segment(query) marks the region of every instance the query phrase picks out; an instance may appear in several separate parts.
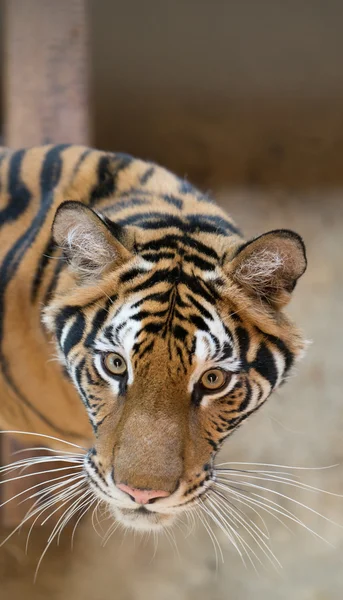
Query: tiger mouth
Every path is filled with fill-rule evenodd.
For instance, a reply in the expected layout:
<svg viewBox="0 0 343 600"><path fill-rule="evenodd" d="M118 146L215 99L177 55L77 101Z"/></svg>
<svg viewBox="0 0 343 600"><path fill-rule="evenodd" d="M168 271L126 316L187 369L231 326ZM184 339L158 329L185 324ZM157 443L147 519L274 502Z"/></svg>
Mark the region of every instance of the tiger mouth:
<svg viewBox="0 0 343 600"><path fill-rule="evenodd" d="M115 518L123 525L131 529L144 531L155 530L161 530L165 527L171 526L175 520L175 515L168 513L159 513L150 511L143 506L136 509L120 508L114 507Z"/></svg>

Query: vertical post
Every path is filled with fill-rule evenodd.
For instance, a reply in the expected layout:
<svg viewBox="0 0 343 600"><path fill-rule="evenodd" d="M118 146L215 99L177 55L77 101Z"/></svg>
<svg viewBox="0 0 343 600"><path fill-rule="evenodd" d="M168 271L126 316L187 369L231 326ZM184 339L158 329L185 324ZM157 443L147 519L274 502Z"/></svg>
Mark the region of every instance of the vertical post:
<svg viewBox="0 0 343 600"><path fill-rule="evenodd" d="M4 79L5 145L14 148L25 147L47 143L75 143L88 145L90 141L88 60L88 37L85 0L5 0L4 13ZM26 504L13 507L10 503L3 508L0 516L4 524L10 526L18 524L25 514L27 509ZM5 464L13 460L13 452L22 446L8 436L2 436L1 445L1 462ZM19 483L13 482L2 486L6 499L21 491ZM38 482L28 478L23 485L23 490Z"/></svg>

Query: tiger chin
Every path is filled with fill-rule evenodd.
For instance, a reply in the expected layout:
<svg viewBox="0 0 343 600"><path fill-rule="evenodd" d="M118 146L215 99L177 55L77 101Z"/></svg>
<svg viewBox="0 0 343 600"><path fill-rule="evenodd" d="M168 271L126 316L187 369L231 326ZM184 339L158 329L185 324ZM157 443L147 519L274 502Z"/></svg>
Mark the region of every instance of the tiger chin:
<svg viewBox="0 0 343 600"><path fill-rule="evenodd" d="M285 229L269 231L247 242L232 219L209 197L162 167L121 154L112 154L75 146L52 146L5 154L1 163L2 206L6 207L4 233L0 233L0 264L2 279L0 331L11 331L11 340L6 336L1 340L0 425L21 430L29 423L34 430L90 447L83 461L85 477L94 495L105 503L119 523L136 530L157 530L172 525L176 519L209 499L215 476L214 459L223 442L285 381L305 346L301 335L284 311L296 284L306 268L305 248L300 235ZM18 323L18 315L24 315L28 325L23 332ZM14 367L18 364L26 365L20 372ZM57 350L58 361L52 360Z"/></svg>

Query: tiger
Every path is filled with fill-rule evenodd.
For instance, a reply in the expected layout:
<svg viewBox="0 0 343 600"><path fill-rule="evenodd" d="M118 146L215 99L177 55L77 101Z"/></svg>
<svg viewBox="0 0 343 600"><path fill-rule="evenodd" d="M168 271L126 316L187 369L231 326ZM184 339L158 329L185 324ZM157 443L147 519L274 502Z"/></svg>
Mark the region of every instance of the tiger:
<svg viewBox="0 0 343 600"><path fill-rule="evenodd" d="M89 486L96 498L106 503L114 519L133 530L160 530L172 525L178 517L212 493L216 455L226 439L265 402L269 395L287 380L294 364L304 353L305 339L284 310L307 264L304 242L298 234L288 229L276 229L246 240L232 218L217 205L212 196L159 165L123 154L64 144L40 146L12 151L3 147L0 156L0 428L42 434L86 448L82 466Z"/></svg>

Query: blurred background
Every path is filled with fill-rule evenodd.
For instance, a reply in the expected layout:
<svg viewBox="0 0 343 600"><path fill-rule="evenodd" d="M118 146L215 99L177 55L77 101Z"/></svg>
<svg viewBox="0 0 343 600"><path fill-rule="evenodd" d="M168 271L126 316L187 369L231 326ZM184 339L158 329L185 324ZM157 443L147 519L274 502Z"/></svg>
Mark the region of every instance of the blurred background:
<svg viewBox="0 0 343 600"><path fill-rule="evenodd" d="M301 481L343 495L342 317L343 153L343 5L341 0L225 0L172 0L129 0L120 3L115 0L1 0L0 17L2 57L0 64L2 137L7 145L17 147L52 141L81 142L112 151L122 151L163 164L214 195L249 237L279 226L294 229L302 235L308 248L309 269L297 287L290 311L312 343L294 378L226 443L221 460L256 462L312 467L339 465L329 470L300 471ZM25 556L25 531L0 549L0 599L9 599L156 600L340 600L343 596L343 529L319 517L317 512L343 525L343 498L279 485L279 492L292 496L298 504L282 498L280 503L329 541L329 545L289 520L290 531L266 513L265 517L275 553L284 568L277 574L269 565L257 575L250 566L246 569L232 546L220 531L216 532L226 560L217 567L210 537L200 525L189 538L175 531L179 556L167 538L161 537L155 557L153 543L118 531L104 547L87 519L79 528L72 553L68 533L48 551L35 586L32 578L48 533L41 528L34 531L28 552ZM308 504L313 511L305 510L300 504Z"/></svg>

